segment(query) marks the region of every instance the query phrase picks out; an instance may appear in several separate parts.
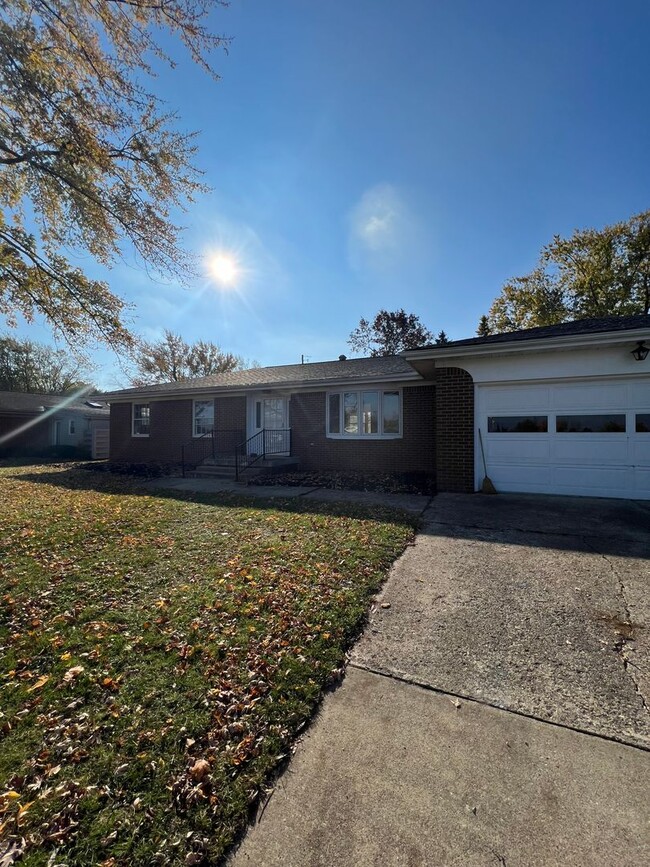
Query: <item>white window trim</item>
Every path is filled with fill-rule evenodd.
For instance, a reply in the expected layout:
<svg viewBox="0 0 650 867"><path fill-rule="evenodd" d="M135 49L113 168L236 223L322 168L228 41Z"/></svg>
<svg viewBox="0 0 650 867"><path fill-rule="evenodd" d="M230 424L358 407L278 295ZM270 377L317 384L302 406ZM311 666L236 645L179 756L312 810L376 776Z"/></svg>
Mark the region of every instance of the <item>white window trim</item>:
<svg viewBox="0 0 650 867"><path fill-rule="evenodd" d="M131 414L131 420L132 424L131 431L131 436L134 438L149 438L150 434L148 433L145 434L141 433L135 433L135 406L148 406L151 414L151 403L147 401L138 401L131 404L132 411ZM149 427L151 424L151 415L149 415Z"/></svg>
<svg viewBox="0 0 650 867"><path fill-rule="evenodd" d="M192 434L193 438L199 438L209 436L208 434L202 434L196 433L196 421L195 408L197 403L207 403L211 402L213 406L213 414L212 427L214 427L216 412L215 402L213 398L207 397L202 398L195 398L192 402Z"/></svg>
<svg viewBox="0 0 650 867"><path fill-rule="evenodd" d="M326 392L326 417L325 421L326 438L340 440L387 440L403 438L403 396L402 389L397 387L369 385L365 387L351 387L333 390ZM336 394L340 395L340 425L342 430L344 418L344 394L354 392L359 395L359 406L361 406L362 394L366 392L377 392L379 396L378 417L379 424L383 427L383 396L385 392L397 392L399 396L399 433L385 433L381 432L375 433L330 433L330 395Z"/></svg>
<svg viewBox="0 0 650 867"><path fill-rule="evenodd" d="M69 419L68 424L68 436L72 436L76 435L76 420L74 419Z"/></svg>

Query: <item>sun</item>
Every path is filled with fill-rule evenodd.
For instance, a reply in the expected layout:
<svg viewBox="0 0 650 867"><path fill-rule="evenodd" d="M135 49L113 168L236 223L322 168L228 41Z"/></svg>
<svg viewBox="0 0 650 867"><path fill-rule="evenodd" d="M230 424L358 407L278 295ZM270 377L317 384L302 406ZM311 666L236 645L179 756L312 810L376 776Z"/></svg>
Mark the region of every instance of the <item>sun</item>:
<svg viewBox="0 0 650 867"><path fill-rule="evenodd" d="M240 269L237 261L233 255L228 253L221 252L212 254L207 257L207 265L208 271L213 280L223 286L234 286L240 275Z"/></svg>

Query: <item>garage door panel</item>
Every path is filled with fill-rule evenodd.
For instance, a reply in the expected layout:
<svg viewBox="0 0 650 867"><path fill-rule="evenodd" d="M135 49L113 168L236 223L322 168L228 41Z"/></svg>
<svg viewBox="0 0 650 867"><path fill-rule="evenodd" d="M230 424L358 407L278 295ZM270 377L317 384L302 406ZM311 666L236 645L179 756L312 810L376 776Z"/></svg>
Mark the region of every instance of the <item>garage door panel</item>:
<svg viewBox="0 0 650 867"><path fill-rule="evenodd" d="M514 409L528 411L538 409L547 409L550 405L551 387L545 386L528 386L524 388L514 387L492 387L486 396L487 400L484 408L491 414L500 413L508 413Z"/></svg>
<svg viewBox="0 0 650 867"><path fill-rule="evenodd" d="M565 382L477 386L477 422L484 436L488 474L501 491L572 494L592 496L650 499L650 433L636 430L638 413L650 413L650 377L644 374L643 378L635 377L597 382L593 380ZM626 433L583 433L555 432L555 416L608 415L626 415ZM497 433L495 424L488 433L488 417L493 416L515 416L548 415L548 432ZM483 470L477 440L477 484L482 480ZM512 419L503 419L504 425L513 424Z"/></svg>
<svg viewBox="0 0 650 867"><path fill-rule="evenodd" d="M489 474L497 489L503 491L521 491L521 471L519 467L513 466L498 466L488 468ZM549 487L551 474L548 466L531 466L527 469L526 480L530 491L543 493L548 491Z"/></svg>
<svg viewBox="0 0 650 867"><path fill-rule="evenodd" d="M625 491L629 486L631 471L625 467L604 467L600 466L584 467L565 466L552 468L551 479L553 486L556 490L574 490L579 488L588 491L603 490L601 491L612 490Z"/></svg>
<svg viewBox="0 0 650 867"><path fill-rule="evenodd" d="M633 465L650 466L650 435L646 434L643 438L640 434L632 443L631 446L631 461Z"/></svg>
<svg viewBox="0 0 650 867"><path fill-rule="evenodd" d="M627 405L627 386L620 384L594 384L590 385L578 384L555 386L552 395L552 405L556 408L562 410L567 409L572 411L585 410L594 408L603 409L616 409Z"/></svg>
<svg viewBox="0 0 650 867"><path fill-rule="evenodd" d="M634 474L633 489L635 497L642 499L650 499L650 467L636 467Z"/></svg>
<svg viewBox="0 0 650 867"><path fill-rule="evenodd" d="M592 434L583 435L561 434L554 437L551 444L550 455L551 461L579 465L599 463L614 464L628 464L628 441L626 436L615 434L600 436Z"/></svg>
<svg viewBox="0 0 650 867"><path fill-rule="evenodd" d="M547 436L531 435L521 437L505 434L489 435L485 439L486 454L491 461L533 461L546 463L550 455L550 442Z"/></svg>

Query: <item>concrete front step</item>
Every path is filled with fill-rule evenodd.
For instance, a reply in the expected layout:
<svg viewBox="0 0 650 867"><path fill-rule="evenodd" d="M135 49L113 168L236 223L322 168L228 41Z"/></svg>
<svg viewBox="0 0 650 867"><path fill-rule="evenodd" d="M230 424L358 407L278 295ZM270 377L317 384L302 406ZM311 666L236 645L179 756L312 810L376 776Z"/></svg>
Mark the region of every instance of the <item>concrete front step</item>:
<svg viewBox="0 0 650 867"><path fill-rule="evenodd" d="M207 478L231 480L235 480L236 475L234 466L227 466L203 465L197 467L186 475L193 478ZM260 473L262 468L253 467L249 468L240 468L240 478L249 478Z"/></svg>
<svg viewBox="0 0 650 867"><path fill-rule="evenodd" d="M185 475L192 478L206 478L234 480L236 475L234 461L229 461L222 458L207 458L199 465ZM263 472L297 469L299 462L297 457L277 456L256 461L250 466L240 468L239 477L248 479Z"/></svg>

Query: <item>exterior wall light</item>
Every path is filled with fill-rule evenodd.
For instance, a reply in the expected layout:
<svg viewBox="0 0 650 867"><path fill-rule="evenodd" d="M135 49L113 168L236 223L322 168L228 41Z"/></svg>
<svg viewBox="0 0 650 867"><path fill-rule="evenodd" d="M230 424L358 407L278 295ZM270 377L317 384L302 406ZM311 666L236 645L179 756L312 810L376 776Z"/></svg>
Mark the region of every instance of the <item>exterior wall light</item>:
<svg viewBox="0 0 650 867"><path fill-rule="evenodd" d="M650 351L650 347L646 346L644 341L638 341L636 348L630 352L637 361L644 361L647 357Z"/></svg>

